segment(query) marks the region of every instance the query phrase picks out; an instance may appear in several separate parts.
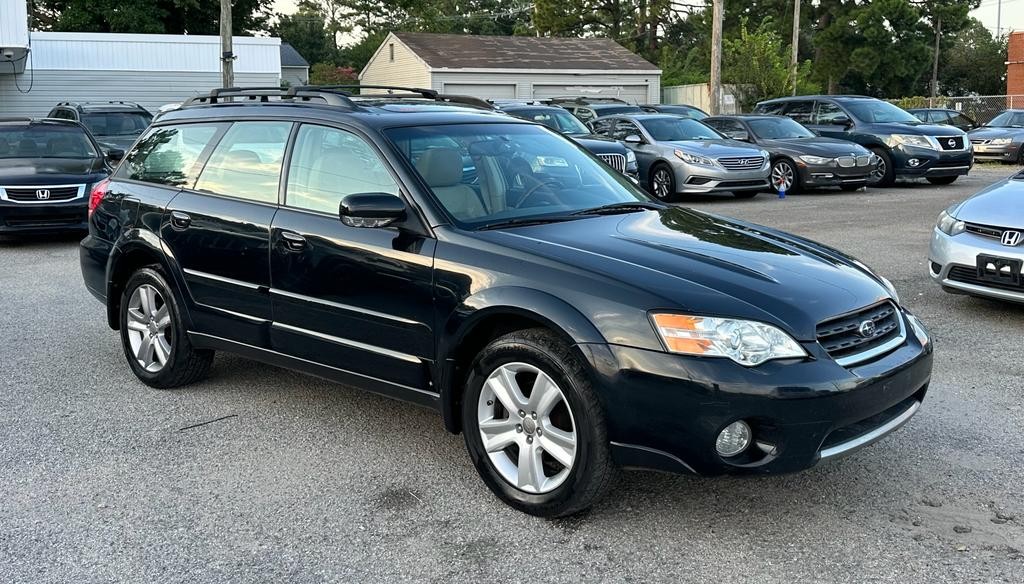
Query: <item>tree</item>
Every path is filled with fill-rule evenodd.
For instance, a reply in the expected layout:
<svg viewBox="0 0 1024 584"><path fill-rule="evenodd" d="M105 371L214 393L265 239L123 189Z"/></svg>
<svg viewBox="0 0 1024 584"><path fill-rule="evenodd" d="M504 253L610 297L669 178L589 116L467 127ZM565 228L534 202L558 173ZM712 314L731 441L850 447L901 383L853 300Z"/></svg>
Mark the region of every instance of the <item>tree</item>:
<svg viewBox="0 0 1024 584"><path fill-rule="evenodd" d="M943 59L940 68L940 86L944 94L953 96L958 95L1001 95L1006 93L1006 81L1007 37L995 38L981 22L971 19L967 26L950 40L950 47L943 52Z"/></svg>
<svg viewBox="0 0 1024 584"><path fill-rule="evenodd" d="M208 0L36 0L33 5L34 25L41 30L65 31L215 35L219 33L219 3ZM234 0L232 16L234 34L249 35L265 30L270 17L270 6L273 0Z"/></svg>
<svg viewBox="0 0 1024 584"><path fill-rule="evenodd" d="M316 63L311 67L309 81L313 85L335 85L358 84L358 72L350 67L341 67L326 63Z"/></svg>
<svg viewBox="0 0 1024 584"><path fill-rule="evenodd" d="M276 23L269 28L270 34L281 38L283 42L289 43L310 63L335 63L338 56L334 35L329 31L325 16L316 4L307 0L299 3L297 13L290 15L278 14Z"/></svg>
<svg viewBox="0 0 1024 584"><path fill-rule="evenodd" d="M789 94L794 82L805 92L814 90L807 82L811 68L808 62L798 69L798 79L793 81L789 63L790 50L783 43L775 28L775 23L768 17L753 31L748 30L746 22L741 23L738 38L723 39L723 82L735 85L733 92L739 99L741 107L747 111L760 101Z"/></svg>

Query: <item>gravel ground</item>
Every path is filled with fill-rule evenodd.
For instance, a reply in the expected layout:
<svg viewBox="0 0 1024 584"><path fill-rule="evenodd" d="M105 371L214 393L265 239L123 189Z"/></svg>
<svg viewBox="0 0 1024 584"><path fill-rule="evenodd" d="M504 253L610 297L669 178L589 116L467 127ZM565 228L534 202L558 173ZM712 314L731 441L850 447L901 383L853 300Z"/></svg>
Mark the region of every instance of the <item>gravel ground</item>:
<svg viewBox="0 0 1024 584"><path fill-rule="evenodd" d="M999 166L976 168L969 177L945 188L915 183L869 192L794 195L782 200L764 194L751 201L707 198L686 203L789 230L850 252L892 279L907 305L930 326L937 348L932 388L921 412L900 432L852 457L789 476L704 479L638 472L623 474L608 499L583 516L549 522L516 513L490 495L467 459L461 437L444 433L439 417L423 409L221 354L209 380L181 391L155 391L134 380L100 306L80 283L76 237L0 241L0 582L393 582L397 581L616 582L1024 582L1024 424L1021 337L1024 307L944 294L926 276L928 237L938 211L1013 171ZM182 428L224 416L232 416L200 427Z"/></svg>

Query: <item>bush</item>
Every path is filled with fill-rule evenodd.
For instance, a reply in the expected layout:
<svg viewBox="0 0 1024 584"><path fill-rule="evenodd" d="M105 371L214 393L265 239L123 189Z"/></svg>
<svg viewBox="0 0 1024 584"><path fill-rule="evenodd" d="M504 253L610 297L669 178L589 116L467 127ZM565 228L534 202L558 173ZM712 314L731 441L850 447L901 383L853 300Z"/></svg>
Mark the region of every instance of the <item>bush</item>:
<svg viewBox="0 0 1024 584"><path fill-rule="evenodd" d="M330 63L316 63L311 67L309 81L311 85L317 85L358 84L358 75L352 67L340 67Z"/></svg>

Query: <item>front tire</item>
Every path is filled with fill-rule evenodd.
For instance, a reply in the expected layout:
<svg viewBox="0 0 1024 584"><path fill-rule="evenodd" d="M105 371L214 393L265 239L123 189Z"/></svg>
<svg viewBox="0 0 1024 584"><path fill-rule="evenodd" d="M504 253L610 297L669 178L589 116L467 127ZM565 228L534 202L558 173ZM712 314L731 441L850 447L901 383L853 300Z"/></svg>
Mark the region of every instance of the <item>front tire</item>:
<svg viewBox="0 0 1024 584"><path fill-rule="evenodd" d="M206 376L212 363L214 351L195 349L188 338L177 300L162 273L152 267L145 267L133 273L124 287L120 307L120 335L125 356L132 371L142 382L152 387L164 389L178 387L195 382Z"/></svg>
<svg viewBox="0 0 1024 584"><path fill-rule="evenodd" d="M472 366L462 404L463 432L470 457L485 484L505 503L523 512L539 517L561 517L584 510L601 498L610 485L615 472L607 436L605 415L582 362L568 343L547 329L528 329L507 334L492 341L479 353Z"/></svg>
<svg viewBox="0 0 1024 584"><path fill-rule="evenodd" d="M936 185L946 185L951 184L959 178L956 176L945 176L943 177L926 177L926 180L930 183Z"/></svg>
<svg viewBox="0 0 1024 584"><path fill-rule="evenodd" d="M879 147L875 147L870 150L880 159L877 168L869 175L868 182L868 186L877 187L885 187L892 186L895 182L895 172L891 157L887 151Z"/></svg>
<svg viewBox="0 0 1024 584"><path fill-rule="evenodd" d="M784 185L786 192L791 194L799 192L800 188L800 180L798 172L794 164L786 159L779 159L774 162L771 169L770 176L771 187L774 193L778 193Z"/></svg>
<svg viewBox="0 0 1024 584"><path fill-rule="evenodd" d="M668 164L660 163L655 165L651 168L649 182L649 192L658 199L665 202L671 202L677 199L674 173Z"/></svg>

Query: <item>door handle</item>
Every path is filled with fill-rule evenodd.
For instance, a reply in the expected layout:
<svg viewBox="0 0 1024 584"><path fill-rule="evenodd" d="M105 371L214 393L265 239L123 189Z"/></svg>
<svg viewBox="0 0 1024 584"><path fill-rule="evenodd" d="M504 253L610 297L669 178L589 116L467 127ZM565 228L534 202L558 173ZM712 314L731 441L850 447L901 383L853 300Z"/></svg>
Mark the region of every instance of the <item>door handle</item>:
<svg viewBox="0 0 1024 584"><path fill-rule="evenodd" d="M286 250L294 252L299 252L304 250L306 245L306 239L302 236L296 233L288 231L281 231L281 237L284 243Z"/></svg>
<svg viewBox="0 0 1024 584"><path fill-rule="evenodd" d="M170 215L170 221L172 228L179 230L183 230L189 227L192 218L186 213L178 211L172 211Z"/></svg>

